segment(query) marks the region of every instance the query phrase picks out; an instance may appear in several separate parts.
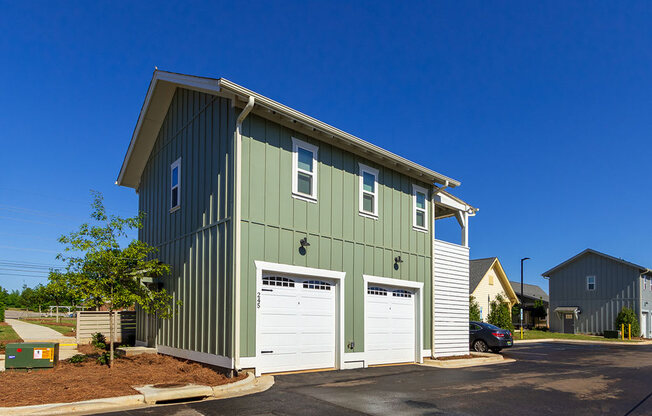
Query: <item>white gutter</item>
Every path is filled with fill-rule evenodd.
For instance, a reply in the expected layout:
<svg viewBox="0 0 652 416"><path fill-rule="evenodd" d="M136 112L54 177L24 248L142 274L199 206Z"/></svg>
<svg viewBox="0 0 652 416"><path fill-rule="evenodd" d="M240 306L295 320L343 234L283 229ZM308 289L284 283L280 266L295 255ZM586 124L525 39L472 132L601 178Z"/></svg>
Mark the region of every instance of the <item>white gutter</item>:
<svg viewBox="0 0 652 416"><path fill-rule="evenodd" d="M255 100L253 96L249 96L247 104L240 113L236 121L235 142L235 182L234 223L234 299L234 336L233 348L234 368L237 372L240 368L240 291L241 269L241 209L242 195L241 188L242 130L242 123L254 107ZM235 96L232 103L235 104Z"/></svg>

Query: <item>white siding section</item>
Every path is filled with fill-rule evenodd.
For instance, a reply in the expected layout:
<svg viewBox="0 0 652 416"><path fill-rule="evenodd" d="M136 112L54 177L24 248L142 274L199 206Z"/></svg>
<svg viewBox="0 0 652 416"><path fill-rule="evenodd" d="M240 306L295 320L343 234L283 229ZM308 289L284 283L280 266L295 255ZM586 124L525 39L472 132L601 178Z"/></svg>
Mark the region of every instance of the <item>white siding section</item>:
<svg viewBox="0 0 652 416"><path fill-rule="evenodd" d="M451 243L435 240L434 290L435 294L434 305L434 335L435 357L469 354L469 248Z"/></svg>

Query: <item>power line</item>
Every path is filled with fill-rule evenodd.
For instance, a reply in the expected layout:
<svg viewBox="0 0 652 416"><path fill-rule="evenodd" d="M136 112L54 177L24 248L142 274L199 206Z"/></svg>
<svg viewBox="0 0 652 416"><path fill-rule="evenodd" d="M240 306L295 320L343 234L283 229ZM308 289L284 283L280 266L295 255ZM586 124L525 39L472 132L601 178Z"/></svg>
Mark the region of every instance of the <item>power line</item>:
<svg viewBox="0 0 652 416"><path fill-rule="evenodd" d="M0 277L5 276L15 276L26 277L42 279L47 279L47 276L26 275L22 274L6 273L4 273L0 272Z"/></svg>

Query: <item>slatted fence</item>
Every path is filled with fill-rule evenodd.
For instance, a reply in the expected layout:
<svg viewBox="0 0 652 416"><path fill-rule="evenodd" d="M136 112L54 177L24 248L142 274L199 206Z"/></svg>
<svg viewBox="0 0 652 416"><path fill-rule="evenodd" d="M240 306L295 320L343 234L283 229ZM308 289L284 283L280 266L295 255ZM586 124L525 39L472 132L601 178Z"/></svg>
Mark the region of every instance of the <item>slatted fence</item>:
<svg viewBox="0 0 652 416"><path fill-rule="evenodd" d="M106 311L79 311L77 314L76 336L78 344L82 344L89 343L92 339L93 334L100 332L109 340L110 328L110 312ZM115 329L113 340L118 343L132 343L135 338L136 326L136 315L134 311L114 311L114 317Z"/></svg>

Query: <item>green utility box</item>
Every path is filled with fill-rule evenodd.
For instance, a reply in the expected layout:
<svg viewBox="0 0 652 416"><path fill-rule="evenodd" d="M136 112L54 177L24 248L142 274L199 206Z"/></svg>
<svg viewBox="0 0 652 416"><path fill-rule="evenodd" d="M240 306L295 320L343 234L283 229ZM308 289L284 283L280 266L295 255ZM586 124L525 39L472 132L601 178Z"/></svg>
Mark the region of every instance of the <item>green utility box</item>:
<svg viewBox="0 0 652 416"><path fill-rule="evenodd" d="M36 342L34 343L17 343L7 344L5 350L5 366L6 370L22 370L33 369L52 368L58 363L59 355L59 343L43 342Z"/></svg>

